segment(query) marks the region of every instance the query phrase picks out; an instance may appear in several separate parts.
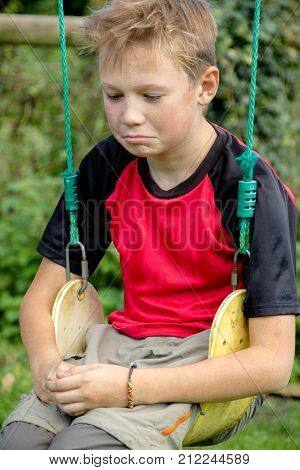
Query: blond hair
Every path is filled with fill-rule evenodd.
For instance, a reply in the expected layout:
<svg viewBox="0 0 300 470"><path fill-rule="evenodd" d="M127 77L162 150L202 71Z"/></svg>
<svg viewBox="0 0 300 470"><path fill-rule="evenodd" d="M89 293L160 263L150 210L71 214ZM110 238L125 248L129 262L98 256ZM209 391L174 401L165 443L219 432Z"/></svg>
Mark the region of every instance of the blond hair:
<svg viewBox="0 0 300 470"><path fill-rule="evenodd" d="M101 9L93 11L91 15L85 18L84 28L87 41L81 51L85 53L96 52L99 59L100 53L104 52L103 66L122 64L122 57L128 49L134 50L134 45L142 45L148 47L150 53L155 61L161 52L167 54L177 67L185 72L192 84L196 83L204 68L210 65L215 65L215 44L217 36L217 25L210 11L208 4L205 0L108 0Z"/></svg>

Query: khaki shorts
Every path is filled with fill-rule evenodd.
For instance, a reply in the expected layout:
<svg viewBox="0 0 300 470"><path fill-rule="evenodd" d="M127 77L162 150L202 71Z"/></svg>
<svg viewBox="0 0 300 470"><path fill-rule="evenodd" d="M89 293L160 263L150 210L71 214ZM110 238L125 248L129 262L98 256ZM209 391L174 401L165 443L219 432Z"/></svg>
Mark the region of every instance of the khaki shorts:
<svg viewBox="0 0 300 470"><path fill-rule="evenodd" d="M98 408L90 411L79 417L73 418L61 412L56 405L43 403L33 391L22 396L16 407L3 423L3 427L15 421L20 421L34 424L42 427L55 434L75 424L89 424L97 427L107 432L123 443L129 448L138 450L153 449L182 449L182 443L185 436L192 425L199 408L199 404L179 403L162 403L150 405L140 405L133 408ZM134 363L140 368L167 367L175 367L190 364L204 360L208 357L209 330L185 338L171 337L150 337L143 339L134 339L119 332L110 325L104 324L99 324L91 326L87 333L87 347L85 353L80 357L65 358L70 362L80 365L98 362L107 363L128 367ZM211 445L224 441L235 434L250 421L265 399L265 395L260 395L254 398L250 407L234 427L211 440L202 444Z"/></svg>

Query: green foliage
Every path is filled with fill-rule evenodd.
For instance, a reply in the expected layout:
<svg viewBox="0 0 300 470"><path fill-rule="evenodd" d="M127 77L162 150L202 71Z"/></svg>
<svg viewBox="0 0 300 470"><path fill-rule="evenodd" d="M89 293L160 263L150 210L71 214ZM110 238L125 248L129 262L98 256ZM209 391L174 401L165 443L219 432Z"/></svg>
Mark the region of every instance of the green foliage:
<svg viewBox="0 0 300 470"><path fill-rule="evenodd" d="M0 424L2 422L17 403L21 395L30 391L32 387L32 383L31 374L25 351L23 345L19 344L15 344L2 339L0 343L0 393L1 397L0 404Z"/></svg>
<svg viewBox="0 0 300 470"><path fill-rule="evenodd" d="M1 93L0 108L2 119L0 131L0 150L2 158L2 170L0 174L0 252L1 259L0 274L2 285L0 292L0 326L4 338L15 338L18 334L18 313L20 303L33 278L41 259L40 255L36 252L36 246L63 190L63 181L59 175L66 167L63 106L60 83L60 53L58 49L29 48L25 46L2 48L0 54ZM109 133L106 124L101 103L96 65L95 60L79 57L76 50L68 49L69 68L70 72L73 143L75 166L79 165L80 161L89 150ZM123 298L121 276L119 270L119 258L116 250L112 247L91 280L103 294L103 303L105 312L122 307ZM106 288L113 283L113 289Z"/></svg>
<svg viewBox="0 0 300 470"><path fill-rule="evenodd" d="M0 12L8 13L29 14L45 14L49 15L51 14L55 15L57 11L57 1L49 0L8 0L4 1L0 2ZM83 14L88 3L88 0L64 0L64 11L66 15L81 15ZM1 2L3 4L3 8L1 8Z"/></svg>
<svg viewBox="0 0 300 470"><path fill-rule="evenodd" d="M263 156L269 160L279 174L293 189L296 193L300 194L300 174L299 163L296 157L299 150L299 143L296 139L300 129L299 119L296 118L296 101L299 96L299 67L298 63L299 43L297 29L297 0L282 0L275 2L262 2L262 7L258 75L257 102L257 109L255 121L255 137L254 146ZM213 10L219 24L219 37L217 45L217 59L221 72L221 87L210 113L212 119L230 129L246 141L247 133L247 115L249 99L249 86L252 44L253 8L254 2L244 2L240 0L228 0L221 2L213 2Z"/></svg>

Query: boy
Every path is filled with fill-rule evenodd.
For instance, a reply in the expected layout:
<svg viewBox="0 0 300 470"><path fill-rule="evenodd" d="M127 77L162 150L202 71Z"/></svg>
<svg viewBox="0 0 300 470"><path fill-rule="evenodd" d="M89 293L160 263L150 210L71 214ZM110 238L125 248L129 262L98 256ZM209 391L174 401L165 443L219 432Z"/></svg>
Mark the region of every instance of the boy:
<svg viewBox="0 0 300 470"><path fill-rule="evenodd" d="M180 449L185 435L192 424L200 402L225 401L253 395L257 396L251 408L234 427L206 444L214 444L228 438L250 420L268 392L280 389L288 383L294 359L295 315L299 314L295 278L295 232L297 213L293 194L280 180L268 163L260 157L253 176L258 182L258 197L255 218L251 233L251 257L238 264L244 275L237 287L249 289L244 313L249 318L250 348L219 358L207 359L208 339L213 318L220 304L231 291L230 278L239 235L239 222L236 216L237 187L242 175L235 159L244 151L244 146L235 136L204 119L204 111L217 93L219 78L214 52L217 29L206 2L199 0L114 0L87 19L87 30L91 39L91 49L97 52L106 115L113 135L98 144L81 163L79 188L80 206L80 237L87 249L90 273L94 272L112 239L120 255L124 287L124 311L111 312L108 325L94 325L87 331L87 352L80 358L62 359L57 352L50 313L56 295L65 281L64 249L68 240L68 223L62 196L37 249L45 257L21 305L21 331L32 369L35 391L26 395L4 423L1 448L61 449ZM132 373L134 408L128 408L127 383L129 366ZM71 270L75 278L80 274L78 250L73 250Z"/></svg>

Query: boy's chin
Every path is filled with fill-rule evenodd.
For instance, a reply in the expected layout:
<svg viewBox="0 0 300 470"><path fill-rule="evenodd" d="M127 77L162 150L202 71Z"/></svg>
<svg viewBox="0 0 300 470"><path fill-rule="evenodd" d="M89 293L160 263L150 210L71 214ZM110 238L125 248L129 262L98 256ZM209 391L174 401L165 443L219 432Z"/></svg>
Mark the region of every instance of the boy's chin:
<svg viewBox="0 0 300 470"><path fill-rule="evenodd" d="M122 138L118 136L114 135L116 139L128 152L134 156L139 157L149 158L150 157L159 157L161 154L161 150L157 148L155 150L154 146L151 147L147 145L139 144L130 144L127 142Z"/></svg>
<svg viewBox="0 0 300 470"><path fill-rule="evenodd" d="M128 152L137 157L142 157L146 158L149 157L153 157L158 156L158 152L154 150L150 151L149 147L142 145L130 145L122 143L122 145Z"/></svg>

